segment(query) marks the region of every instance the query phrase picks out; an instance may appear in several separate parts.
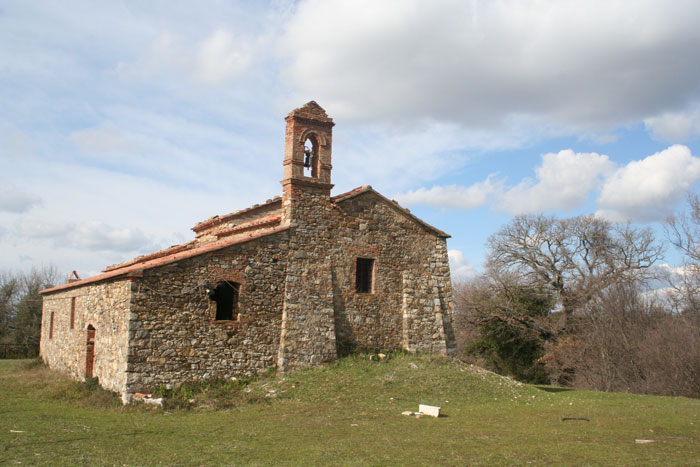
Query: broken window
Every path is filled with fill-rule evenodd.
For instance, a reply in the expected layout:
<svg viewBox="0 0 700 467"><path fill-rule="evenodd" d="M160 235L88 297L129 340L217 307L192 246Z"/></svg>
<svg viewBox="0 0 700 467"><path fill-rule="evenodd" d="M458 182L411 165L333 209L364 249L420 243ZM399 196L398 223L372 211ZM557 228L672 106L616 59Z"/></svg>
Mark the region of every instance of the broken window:
<svg viewBox="0 0 700 467"><path fill-rule="evenodd" d="M76 302L76 297L72 297L71 300L70 322L70 329L74 329L75 318Z"/></svg>
<svg viewBox="0 0 700 467"><path fill-rule="evenodd" d="M373 268L374 264L374 259L362 258L356 258L356 292L361 293L372 293Z"/></svg>
<svg viewBox="0 0 700 467"><path fill-rule="evenodd" d="M237 318L238 312L239 283L227 281L221 281L216 284L214 289L210 291L209 296L210 300L216 302L216 309L215 320L233 320Z"/></svg>

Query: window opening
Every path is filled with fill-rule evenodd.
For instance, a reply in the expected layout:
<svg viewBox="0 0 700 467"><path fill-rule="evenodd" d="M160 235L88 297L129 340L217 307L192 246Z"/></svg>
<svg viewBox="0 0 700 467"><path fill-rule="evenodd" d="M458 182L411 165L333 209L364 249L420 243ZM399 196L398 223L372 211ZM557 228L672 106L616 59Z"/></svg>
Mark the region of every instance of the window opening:
<svg viewBox="0 0 700 467"><path fill-rule="evenodd" d="M374 259L362 258L356 258L356 292L361 293L372 293L373 268L374 264Z"/></svg>
<svg viewBox="0 0 700 467"><path fill-rule="evenodd" d="M72 297L71 300L70 322L70 329L74 329L75 318L76 302L76 297Z"/></svg>
<svg viewBox="0 0 700 467"><path fill-rule="evenodd" d="M237 318L238 312L239 284L234 282L226 281L219 281L213 290L210 290L209 295L209 299L216 302L216 311L215 320L233 320Z"/></svg>
<svg viewBox="0 0 700 467"><path fill-rule="evenodd" d="M92 325L88 325L87 330L86 357L85 378L92 378L94 373L95 349L95 341L96 329Z"/></svg>
<svg viewBox="0 0 700 467"><path fill-rule="evenodd" d="M54 312L51 312L50 317L50 324L49 335L49 339L51 339L53 338L54 320Z"/></svg>
<svg viewBox="0 0 700 467"><path fill-rule="evenodd" d="M317 139L311 136L304 142L304 175L308 177L317 178L318 176L319 165L318 150L318 144Z"/></svg>

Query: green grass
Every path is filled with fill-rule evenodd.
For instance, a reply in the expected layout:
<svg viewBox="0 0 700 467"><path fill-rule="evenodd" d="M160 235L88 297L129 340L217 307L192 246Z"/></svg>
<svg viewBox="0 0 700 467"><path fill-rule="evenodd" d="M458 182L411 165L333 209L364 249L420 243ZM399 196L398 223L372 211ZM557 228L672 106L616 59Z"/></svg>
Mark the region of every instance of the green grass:
<svg viewBox="0 0 700 467"><path fill-rule="evenodd" d="M697 465L700 461L700 400L571 390L524 385L457 361L435 356L395 354L383 361L369 360L368 356L352 356L319 368L298 371L282 376L268 375L252 381L213 381L170 390L171 408L160 409L135 405L120 407L117 396L89 385L74 382L29 361L0 361L0 465L65 465L353 465ZM444 417L418 419L401 415L402 410L416 411L419 403L441 406ZM635 444L636 439L655 440L650 444ZM568 417L589 419L561 421Z"/></svg>

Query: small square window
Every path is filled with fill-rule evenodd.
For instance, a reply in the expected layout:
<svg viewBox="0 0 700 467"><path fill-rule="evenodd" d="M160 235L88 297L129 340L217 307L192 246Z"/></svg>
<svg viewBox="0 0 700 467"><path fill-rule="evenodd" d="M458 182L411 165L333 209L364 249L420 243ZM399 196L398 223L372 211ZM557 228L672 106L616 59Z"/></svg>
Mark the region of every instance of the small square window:
<svg viewBox="0 0 700 467"><path fill-rule="evenodd" d="M220 281L213 290L210 290L209 299L216 302L216 308L215 319L218 321L229 321L237 319L238 311L239 290L240 286L238 283L227 281Z"/></svg>
<svg viewBox="0 0 700 467"><path fill-rule="evenodd" d="M356 258L356 293L372 293L373 270L374 266L374 259L362 258Z"/></svg>

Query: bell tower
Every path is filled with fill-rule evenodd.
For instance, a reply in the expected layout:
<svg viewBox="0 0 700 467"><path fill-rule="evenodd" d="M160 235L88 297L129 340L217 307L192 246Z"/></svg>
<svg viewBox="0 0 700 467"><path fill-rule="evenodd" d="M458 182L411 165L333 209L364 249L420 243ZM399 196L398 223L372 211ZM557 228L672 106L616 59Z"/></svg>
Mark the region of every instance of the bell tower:
<svg viewBox="0 0 700 467"><path fill-rule="evenodd" d="M310 101L303 106L290 112L285 119L286 125L284 163L284 177L281 182L283 186L283 223L291 223L294 216L296 204L307 194L319 201L330 199L331 183L331 157L333 120L326 114L325 110L314 101Z"/></svg>
<svg viewBox="0 0 700 467"><path fill-rule="evenodd" d="M337 355L336 345L331 265L326 260L328 246L332 244L333 208L330 198L331 184L331 154L333 121L316 102L312 101L293 111L286 117L283 190L281 223L290 227L284 293L284 299L277 366L281 370L307 366L335 359Z"/></svg>

